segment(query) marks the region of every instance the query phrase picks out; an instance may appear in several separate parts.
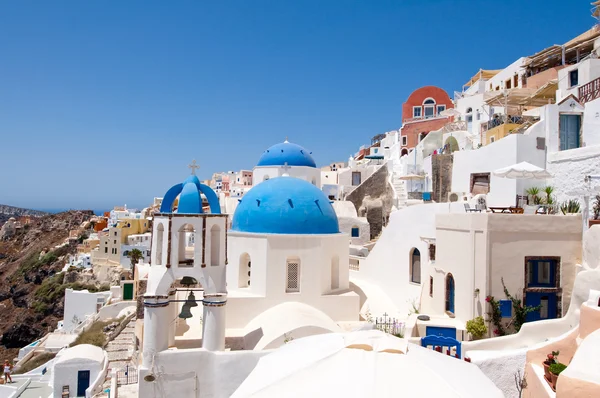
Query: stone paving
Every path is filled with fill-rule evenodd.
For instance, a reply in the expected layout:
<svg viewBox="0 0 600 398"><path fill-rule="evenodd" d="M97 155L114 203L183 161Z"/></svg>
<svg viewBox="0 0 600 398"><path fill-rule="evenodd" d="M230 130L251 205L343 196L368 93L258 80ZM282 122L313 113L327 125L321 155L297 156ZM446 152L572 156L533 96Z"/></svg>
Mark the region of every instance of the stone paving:
<svg viewBox="0 0 600 398"><path fill-rule="evenodd" d="M132 359L135 348L135 325L136 319L134 316L130 321L126 327L121 332L121 333L108 343L105 349L109 360L107 376L102 388L102 392L106 389L110 388L112 369L122 370L128 365L135 369L135 365L132 363ZM108 394L103 392L95 396L97 397L108 397ZM119 394L120 392L125 386L119 388ZM137 392L137 385L135 389Z"/></svg>

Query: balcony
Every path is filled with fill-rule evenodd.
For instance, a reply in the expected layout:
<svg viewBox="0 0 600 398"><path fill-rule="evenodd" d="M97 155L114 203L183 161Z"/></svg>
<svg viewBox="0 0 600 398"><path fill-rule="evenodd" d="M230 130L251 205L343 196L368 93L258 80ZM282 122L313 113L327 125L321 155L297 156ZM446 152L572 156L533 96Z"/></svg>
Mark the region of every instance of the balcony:
<svg viewBox="0 0 600 398"><path fill-rule="evenodd" d="M596 78L588 83L579 87L578 90L578 94L579 102L583 104L594 100L600 97L600 78Z"/></svg>
<svg viewBox="0 0 600 398"><path fill-rule="evenodd" d="M481 131L483 132L488 131L505 124L520 125L526 123L524 122L529 122L533 121L533 117L516 115L514 116L508 116L506 122L504 116L499 117L483 123L481 125Z"/></svg>
<svg viewBox="0 0 600 398"><path fill-rule="evenodd" d="M456 121L448 123L443 127L444 133L448 133L458 131L467 131L468 127L467 122L465 121Z"/></svg>

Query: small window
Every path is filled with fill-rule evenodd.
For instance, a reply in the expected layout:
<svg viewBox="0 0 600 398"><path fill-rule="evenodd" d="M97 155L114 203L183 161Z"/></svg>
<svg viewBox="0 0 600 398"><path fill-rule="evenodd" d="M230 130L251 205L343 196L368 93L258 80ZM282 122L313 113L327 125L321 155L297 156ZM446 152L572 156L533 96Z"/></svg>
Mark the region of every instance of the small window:
<svg viewBox="0 0 600 398"><path fill-rule="evenodd" d="M500 300L499 303L500 307L501 315L504 318L512 318L512 301L510 300L504 299L506 300Z"/></svg>
<svg viewBox="0 0 600 398"><path fill-rule="evenodd" d="M434 113L434 106L432 105L428 106L424 106L424 117L426 118L430 118L435 116Z"/></svg>
<svg viewBox="0 0 600 398"><path fill-rule="evenodd" d="M490 173L472 173L471 176L471 194L474 195L481 194L485 194L489 193L490 189Z"/></svg>
<svg viewBox="0 0 600 398"><path fill-rule="evenodd" d="M115 236L117 236L117 232L115 230L114 235Z"/></svg>
<svg viewBox="0 0 600 398"><path fill-rule="evenodd" d="M437 105L437 113L438 115L442 113L441 112L445 111L446 107L445 105Z"/></svg>
<svg viewBox="0 0 600 398"><path fill-rule="evenodd" d="M357 237L355 238L359 237L359 228L357 227L353 227L351 230L351 237Z"/></svg>
<svg viewBox="0 0 600 398"><path fill-rule="evenodd" d="M434 282L433 281L433 277L430 276L429 291L429 296L432 297L433 297L433 286Z"/></svg>
<svg viewBox="0 0 600 398"><path fill-rule="evenodd" d="M422 108L420 106L416 106L414 107L413 108L413 118L420 118L422 115L421 110L422 112Z"/></svg>
<svg viewBox="0 0 600 398"><path fill-rule="evenodd" d="M569 72L569 81L570 87L573 87L578 85L578 70L576 69Z"/></svg>
<svg viewBox="0 0 600 398"><path fill-rule="evenodd" d="M490 138L490 143L494 143L495 141L495 137L493 136L491 137Z"/></svg>
<svg viewBox="0 0 600 398"><path fill-rule="evenodd" d="M352 186L357 186L361 184L361 173L359 172L352 172Z"/></svg>
<svg viewBox="0 0 600 398"><path fill-rule="evenodd" d="M513 87L516 88L518 87L518 76L516 73L513 77Z"/></svg>
<svg viewBox="0 0 600 398"><path fill-rule="evenodd" d="M291 293L300 292L300 263L299 259L288 259L286 266L287 273L286 277L287 281L286 286L286 292Z"/></svg>
<svg viewBox="0 0 600 398"><path fill-rule="evenodd" d="M109 253L108 252L108 247L105 247L105 254Z"/></svg>
<svg viewBox="0 0 600 398"><path fill-rule="evenodd" d="M421 284L421 258L419 250L417 248L413 248L411 255L410 262L411 266L410 273L411 271L410 280L411 282Z"/></svg>
<svg viewBox="0 0 600 398"><path fill-rule="evenodd" d="M507 89L511 89L512 87L512 83L511 79L507 79L509 80L506 80L505 84L505 88Z"/></svg>
<svg viewBox="0 0 600 398"><path fill-rule="evenodd" d="M407 144L407 136L402 136L402 146L406 146Z"/></svg>
<svg viewBox="0 0 600 398"><path fill-rule="evenodd" d="M431 98L427 98L423 103L425 105L430 105L435 104L435 100Z"/></svg>

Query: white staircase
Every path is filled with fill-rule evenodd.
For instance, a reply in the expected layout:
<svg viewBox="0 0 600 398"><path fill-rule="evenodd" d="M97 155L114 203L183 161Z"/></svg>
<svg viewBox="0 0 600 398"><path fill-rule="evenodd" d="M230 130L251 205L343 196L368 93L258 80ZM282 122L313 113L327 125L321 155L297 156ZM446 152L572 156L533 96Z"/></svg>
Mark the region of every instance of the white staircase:
<svg viewBox="0 0 600 398"><path fill-rule="evenodd" d="M396 206L399 209L407 206L408 196L406 190L406 181L399 178L403 175L403 170L402 165L398 162L394 162L393 167L393 171L391 177L391 184L395 192Z"/></svg>

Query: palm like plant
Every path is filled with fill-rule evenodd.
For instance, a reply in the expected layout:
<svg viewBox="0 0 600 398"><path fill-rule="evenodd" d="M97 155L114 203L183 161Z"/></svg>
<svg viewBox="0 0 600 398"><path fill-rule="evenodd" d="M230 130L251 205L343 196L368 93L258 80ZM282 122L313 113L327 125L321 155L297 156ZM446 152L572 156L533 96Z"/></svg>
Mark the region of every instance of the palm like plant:
<svg viewBox="0 0 600 398"><path fill-rule="evenodd" d="M544 191L546 195L546 204L550 205L554 204L554 199L552 196L553 191L554 193L554 188L551 186L546 186L544 189Z"/></svg>
<svg viewBox="0 0 600 398"><path fill-rule="evenodd" d="M133 277L134 279L135 275L135 267L138 263L143 257L143 252L138 249L135 248L130 251L127 255L130 260L132 269Z"/></svg>
<svg viewBox="0 0 600 398"><path fill-rule="evenodd" d="M533 203L533 204L537 205L542 203L539 202L541 202L539 197L540 189L537 187L530 187L530 188L526 190L526 194L530 196Z"/></svg>

